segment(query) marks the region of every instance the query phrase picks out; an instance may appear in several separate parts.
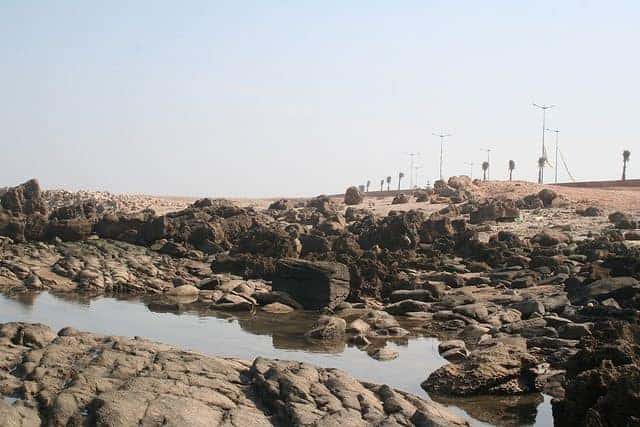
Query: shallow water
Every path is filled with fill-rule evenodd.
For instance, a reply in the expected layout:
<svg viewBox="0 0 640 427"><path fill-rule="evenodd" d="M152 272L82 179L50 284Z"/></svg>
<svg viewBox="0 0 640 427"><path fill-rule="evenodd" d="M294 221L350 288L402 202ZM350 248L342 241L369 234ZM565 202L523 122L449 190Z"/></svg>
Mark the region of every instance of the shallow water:
<svg viewBox="0 0 640 427"><path fill-rule="evenodd" d="M0 322L18 321L43 323L57 330L69 325L81 330L111 335L139 336L211 355L234 357L250 360L258 356L303 361L319 366L343 369L359 379L390 385L428 399L427 395L420 387L420 383L434 370L447 362L437 354L437 338L415 337L386 344L399 353L399 357L391 361L378 361L368 356L366 352L344 344L332 345L309 344L303 336L317 317L313 314L297 312L285 315L257 314L231 314L209 311L181 310L177 307L167 306L148 299L101 297L91 298L74 295L54 295L46 292L10 296L0 295ZM503 425L525 425L552 426L550 398L538 394L524 397L457 399L433 399L447 406L453 411L470 419L474 425L498 424Z"/></svg>

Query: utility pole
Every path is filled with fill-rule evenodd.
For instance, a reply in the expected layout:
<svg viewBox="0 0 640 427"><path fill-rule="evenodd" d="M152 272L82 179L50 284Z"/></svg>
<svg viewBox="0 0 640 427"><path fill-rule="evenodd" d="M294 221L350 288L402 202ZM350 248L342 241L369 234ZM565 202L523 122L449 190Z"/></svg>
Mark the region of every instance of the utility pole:
<svg viewBox="0 0 640 427"><path fill-rule="evenodd" d="M472 162L465 162L465 165L469 166L469 176L473 181L473 169L474 163Z"/></svg>
<svg viewBox="0 0 640 427"><path fill-rule="evenodd" d="M558 143L559 133L560 131L556 129L545 129L546 131L555 133L555 182L557 185L558 181L558 159L559 147Z"/></svg>
<svg viewBox="0 0 640 427"><path fill-rule="evenodd" d="M415 156L419 156L421 154L418 152L414 153L407 153L410 158L410 184L409 188L413 188L414 182L414 158Z"/></svg>
<svg viewBox="0 0 640 427"><path fill-rule="evenodd" d="M481 149L481 151L486 151L487 155L487 163L489 164L489 168L487 170L487 179L490 179L490 152L493 151L489 148L485 149Z"/></svg>
<svg viewBox="0 0 640 427"><path fill-rule="evenodd" d="M451 136L451 134L437 133L433 133L434 136L438 136L440 139L440 180L443 180L443 152L444 138L447 137Z"/></svg>
<svg viewBox="0 0 640 427"><path fill-rule="evenodd" d="M546 159L547 158L545 146L545 142L546 120L546 111L555 107L557 105L541 105L534 103L532 103L533 106L542 110L543 114L542 125L542 148L541 157L545 158Z"/></svg>

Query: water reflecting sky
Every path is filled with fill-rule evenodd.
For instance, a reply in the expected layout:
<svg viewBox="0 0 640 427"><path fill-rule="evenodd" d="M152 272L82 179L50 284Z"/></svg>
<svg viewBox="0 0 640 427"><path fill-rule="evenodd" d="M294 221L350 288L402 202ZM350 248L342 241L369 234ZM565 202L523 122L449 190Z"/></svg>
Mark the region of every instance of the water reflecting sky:
<svg viewBox="0 0 640 427"><path fill-rule="evenodd" d="M44 323L57 330L67 326L102 334L143 337L203 353L251 360L258 356L303 361L319 366L343 369L359 379L385 384L428 398L419 385L430 373L447 362L437 352L438 341L434 338L418 337L395 343L390 342L386 345L399 352L399 357L393 361L380 362L368 356L366 352L344 344L332 345L313 345L304 340L304 332L308 330L315 319L314 315L297 312L287 315L207 313L189 311L177 314L176 309L136 299L117 299L109 297L88 298L75 295L53 295L45 292L40 294L25 294L8 297L0 294L0 322L17 321ZM441 402L459 414L474 417L474 425L486 425L477 419L514 425L533 424L543 426L552 425L549 399L538 395L532 398L506 401L495 398ZM512 410L507 409L511 405L516 405Z"/></svg>

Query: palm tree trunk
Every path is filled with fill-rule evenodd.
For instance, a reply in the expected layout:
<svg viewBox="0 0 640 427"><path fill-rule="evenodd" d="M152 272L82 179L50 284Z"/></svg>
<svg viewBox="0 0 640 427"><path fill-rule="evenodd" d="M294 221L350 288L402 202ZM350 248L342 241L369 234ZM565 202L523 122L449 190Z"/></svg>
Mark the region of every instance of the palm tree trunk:
<svg viewBox="0 0 640 427"><path fill-rule="evenodd" d="M623 168L622 177L622 181L626 181L626 161L623 161Z"/></svg>
<svg viewBox="0 0 640 427"><path fill-rule="evenodd" d="M400 191L401 183L400 179L398 182L398 191Z"/></svg>
<svg viewBox="0 0 640 427"><path fill-rule="evenodd" d="M387 183L387 191L390 191L390 183Z"/></svg>
<svg viewBox="0 0 640 427"><path fill-rule="evenodd" d="M486 181L486 170L483 170L483 181Z"/></svg>
<svg viewBox="0 0 640 427"><path fill-rule="evenodd" d="M510 170L509 173L509 181L512 181L512 174L513 170Z"/></svg>

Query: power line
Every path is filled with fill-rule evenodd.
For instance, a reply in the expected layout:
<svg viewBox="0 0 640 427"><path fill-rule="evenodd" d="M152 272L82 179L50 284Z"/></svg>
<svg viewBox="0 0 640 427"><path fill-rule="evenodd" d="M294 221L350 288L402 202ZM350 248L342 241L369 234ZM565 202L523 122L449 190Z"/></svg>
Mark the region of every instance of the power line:
<svg viewBox="0 0 640 427"><path fill-rule="evenodd" d="M558 143L559 133L560 131L556 129L545 129L546 131L555 133L555 182L557 185L558 181L558 157L559 147Z"/></svg>
<svg viewBox="0 0 640 427"><path fill-rule="evenodd" d="M446 137L452 136L451 134L437 133L433 133L434 136L438 136L440 139L440 180L443 180L443 147L444 143L443 139Z"/></svg>
<svg viewBox="0 0 640 427"><path fill-rule="evenodd" d="M561 160L568 175L572 181L573 182L577 181L576 180L569 170L569 169L564 156L561 150L559 150Z"/></svg>

